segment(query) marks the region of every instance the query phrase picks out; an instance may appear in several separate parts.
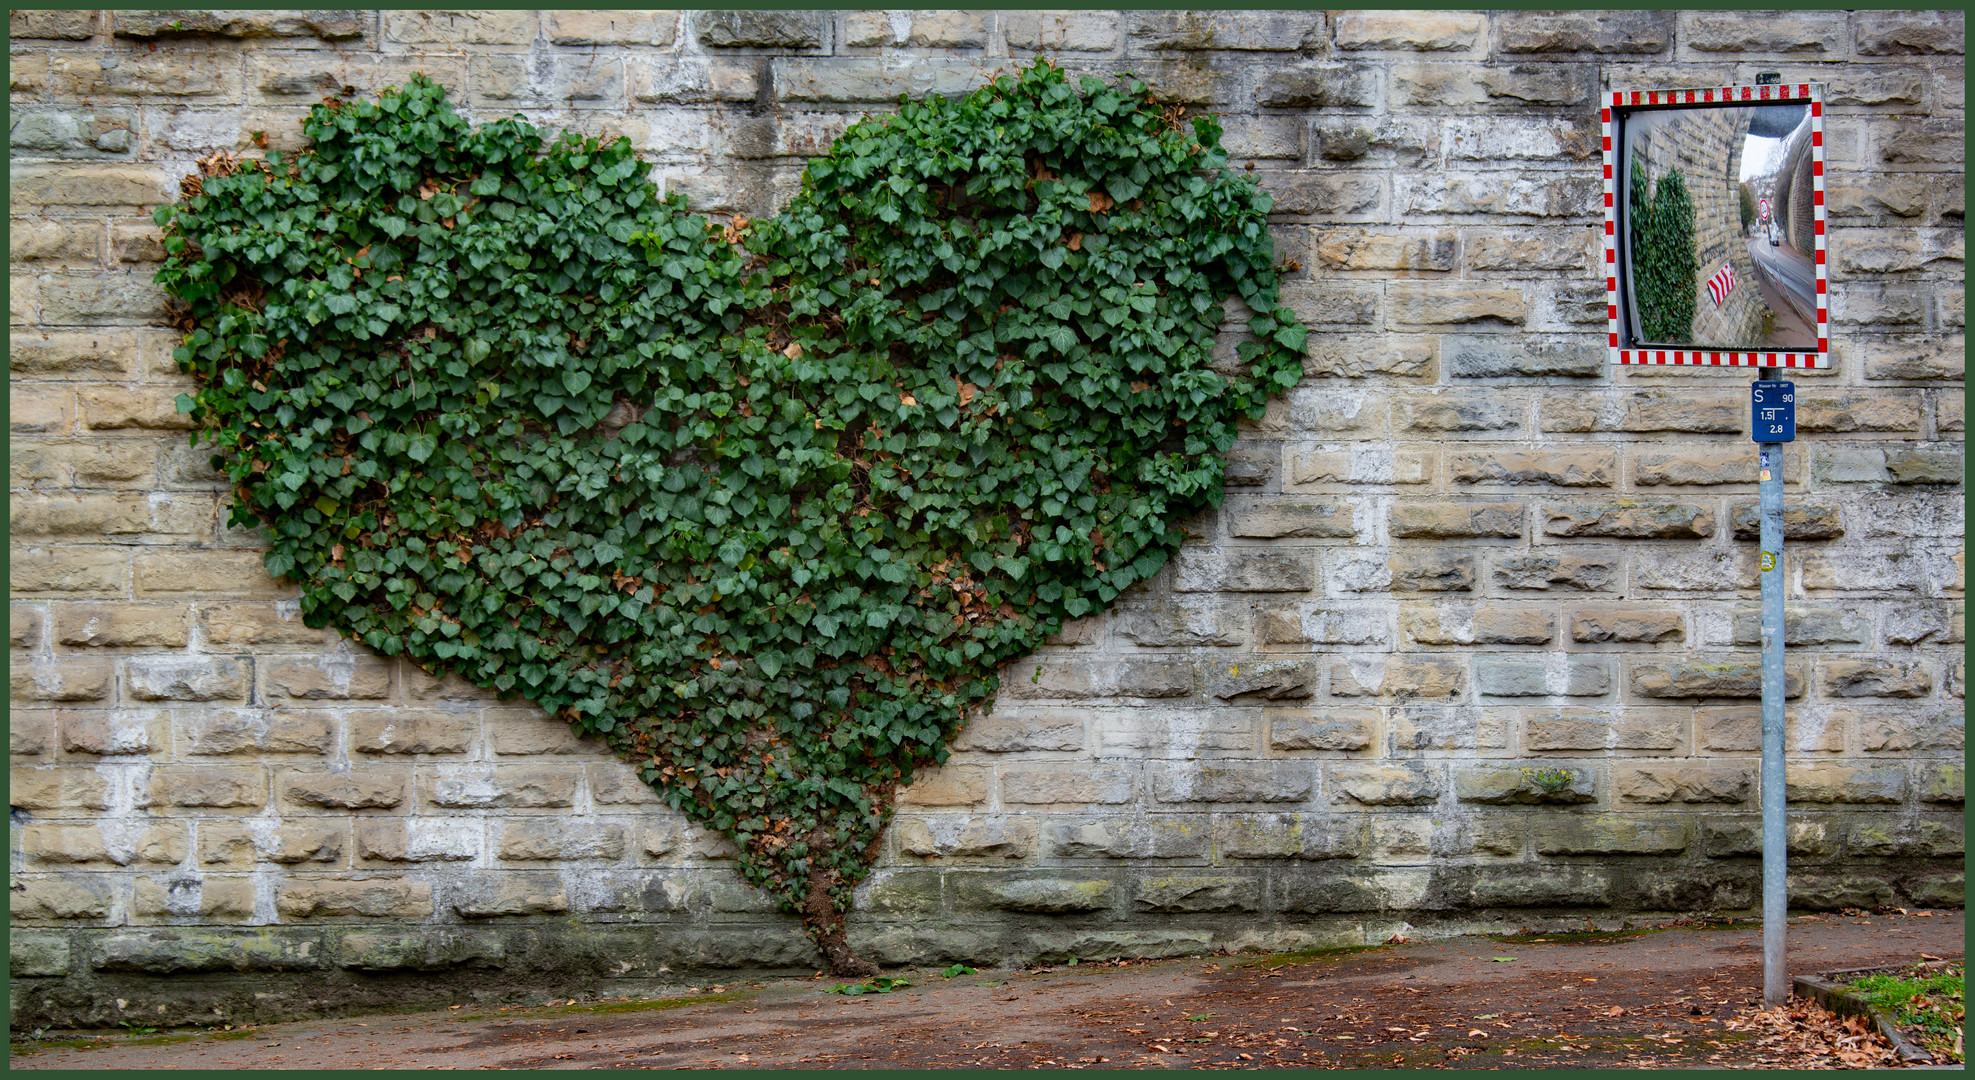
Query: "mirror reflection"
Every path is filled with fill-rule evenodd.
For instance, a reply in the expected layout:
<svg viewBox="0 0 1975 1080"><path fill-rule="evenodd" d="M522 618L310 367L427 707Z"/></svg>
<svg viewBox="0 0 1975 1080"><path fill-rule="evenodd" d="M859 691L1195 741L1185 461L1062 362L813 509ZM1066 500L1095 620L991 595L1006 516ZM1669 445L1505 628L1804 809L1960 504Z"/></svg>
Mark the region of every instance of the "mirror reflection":
<svg viewBox="0 0 1975 1080"><path fill-rule="evenodd" d="M1815 350L1817 345L1814 247L1811 116L1806 102L1731 107L1679 108L1631 113L1624 122L1619 181L1630 337L1635 343L1721 350Z"/></svg>

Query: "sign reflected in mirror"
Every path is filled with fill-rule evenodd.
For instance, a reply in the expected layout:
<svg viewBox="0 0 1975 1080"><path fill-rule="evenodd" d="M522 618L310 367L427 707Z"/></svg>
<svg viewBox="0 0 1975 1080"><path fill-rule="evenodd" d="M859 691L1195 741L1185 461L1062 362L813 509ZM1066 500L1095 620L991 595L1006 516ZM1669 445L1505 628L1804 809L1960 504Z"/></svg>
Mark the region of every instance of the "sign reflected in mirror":
<svg viewBox="0 0 1975 1080"><path fill-rule="evenodd" d="M1797 367L1827 367L1829 357L1821 86L1801 84L1614 93L1603 111L1607 274L1611 349L1616 363Z"/></svg>

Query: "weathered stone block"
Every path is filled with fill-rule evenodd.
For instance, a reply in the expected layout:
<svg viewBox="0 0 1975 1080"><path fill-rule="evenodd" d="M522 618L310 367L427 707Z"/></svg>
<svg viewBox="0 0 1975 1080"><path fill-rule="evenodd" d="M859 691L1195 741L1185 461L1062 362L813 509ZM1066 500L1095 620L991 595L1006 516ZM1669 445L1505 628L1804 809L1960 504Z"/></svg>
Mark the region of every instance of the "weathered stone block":
<svg viewBox="0 0 1975 1080"><path fill-rule="evenodd" d="M953 742L955 750L1001 753L1037 750L1044 751L1067 751L1083 749L1085 743L1084 723L1080 717L1051 713L1043 715L998 715L993 713L973 719Z"/></svg>
<svg viewBox="0 0 1975 1080"><path fill-rule="evenodd" d="M108 658L73 656L37 656L25 664L12 664L10 674L11 700L21 703L72 703L105 701L113 696L115 685L115 663Z"/></svg>
<svg viewBox="0 0 1975 1080"><path fill-rule="evenodd" d="M197 766L162 766L152 770L145 805L156 807L258 808L267 804L269 786L266 771L258 766L201 765Z"/></svg>
<svg viewBox="0 0 1975 1080"><path fill-rule="evenodd" d="M1315 789L1314 768L1306 762L1218 762L1212 765L1190 762L1159 763L1153 767L1152 777L1156 798L1162 803L1280 803L1309 801Z"/></svg>
<svg viewBox="0 0 1975 1080"><path fill-rule="evenodd" d="M578 765L506 765L490 768L466 765L439 766L431 781L429 799L434 805L449 808L522 808L565 807L573 804L577 783L582 771Z"/></svg>
<svg viewBox="0 0 1975 1080"><path fill-rule="evenodd" d="M1340 12L1335 16L1333 38L1336 47L1342 50L1391 50L1425 52L1467 52L1485 49L1487 16L1478 12L1399 11L1372 11L1368 12Z"/></svg>
<svg viewBox="0 0 1975 1080"><path fill-rule="evenodd" d="M1438 158L1440 153L1440 125L1408 118L1342 117L1334 119L1317 119L1308 129L1310 156L1318 162L1348 163L1360 167L1413 167ZM1453 246L1450 240L1445 251L1446 269L1452 269Z"/></svg>
<svg viewBox="0 0 1975 1080"><path fill-rule="evenodd" d="M1845 845L1846 851L1855 856L1921 858L1958 857L1965 853L1965 837L1963 824L1957 819L1921 819L1902 823L1871 821L1854 823L1849 830Z"/></svg>
<svg viewBox="0 0 1975 1080"><path fill-rule="evenodd" d="M1821 688L1826 696L1835 698L1868 697L1918 698L1927 696L1933 689L1933 680L1923 663L1876 659L1840 659L1821 660L1818 665Z"/></svg>
<svg viewBox="0 0 1975 1080"><path fill-rule="evenodd" d="M1387 558L1381 566L1374 560L1369 563L1380 571L1361 580L1342 584L1344 588L1354 591L1429 592L1470 592L1475 584L1477 561L1473 555L1460 555L1429 551L1398 551Z"/></svg>
<svg viewBox="0 0 1975 1080"><path fill-rule="evenodd" d="M1360 819L1291 814L1237 814L1217 817L1215 824L1215 849L1221 857L1236 859L1288 859L1315 861L1356 857L1364 851L1369 830L1367 823Z"/></svg>
<svg viewBox="0 0 1975 1080"><path fill-rule="evenodd" d="M1153 11L1131 13L1127 16L1132 47L1147 50L1198 50L1295 51L1324 38L1325 20L1319 12L1269 11Z"/></svg>
<svg viewBox="0 0 1975 1080"><path fill-rule="evenodd" d="M360 860L395 863L466 861L477 860L483 848L482 823L476 819L428 819L370 818L358 820L355 825L356 854Z"/></svg>
<svg viewBox="0 0 1975 1080"><path fill-rule="evenodd" d="M1418 763L1406 763L1395 765L1330 765L1325 767L1325 787L1333 804L1372 806L1406 806L1429 805L1439 800L1443 786L1437 773Z"/></svg>
<svg viewBox="0 0 1975 1080"><path fill-rule="evenodd" d="M1705 538L1714 535L1715 524L1713 512L1700 506L1681 504L1640 504L1625 499L1608 503L1551 505L1546 510L1545 534L1553 536L1571 537L1588 536L1623 538L1683 539Z"/></svg>
<svg viewBox="0 0 1975 1080"><path fill-rule="evenodd" d="M1503 451L1458 452L1449 455L1449 475L1452 482L1458 484L1548 485L1566 487L1610 487L1615 483L1618 470L1616 453L1609 450L1565 451Z"/></svg>
<svg viewBox="0 0 1975 1080"><path fill-rule="evenodd" d="M1040 825L1031 817L996 818L938 819L909 818L900 820L895 827L897 848L903 853L924 858L997 859L1026 859L1036 854L1039 838Z"/></svg>
<svg viewBox="0 0 1975 1080"><path fill-rule="evenodd" d="M363 971L471 971L503 968L507 958L507 939L498 934L459 928L365 928L330 934L330 960L338 967Z"/></svg>
<svg viewBox="0 0 1975 1080"><path fill-rule="evenodd" d="M1653 54L1668 51L1675 31L1675 12L1528 12L1502 12L1495 19L1499 50L1508 54L1592 53L1597 54Z"/></svg>
<svg viewBox="0 0 1975 1080"><path fill-rule="evenodd" d="M243 878L227 878L198 875L177 875L162 880L146 877L138 877L133 884L132 915L138 918L201 918L221 922L239 921L251 918L255 907L255 891L253 881Z"/></svg>
<svg viewBox="0 0 1975 1080"><path fill-rule="evenodd" d="M283 710L228 710L224 711L204 711L179 719L186 737L185 750L194 755L271 754L324 754L334 745L335 735L333 722L323 714Z"/></svg>
<svg viewBox="0 0 1975 1080"><path fill-rule="evenodd" d="M1308 592L1316 586L1315 561L1308 552L1235 549L1214 551L1186 548L1175 558L1175 592Z"/></svg>
<svg viewBox="0 0 1975 1080"><path fill-rule="evenodd" d="M200 551L196 552L142 552L133 558L138 594L145 596L180 596L196 594L227 598L254 597L279 598L293 596L294 587L276 581L265 571L262 553L255 551Z"/></svg>
<svg viewBox="0 0 1975 1080"><path fill-rule="evenodd" d="M489 741L496 756L529 756L582 754L596 749L595 743L587 743L568 725L560 721L538 715L520 714L516 715L499 715L487 718ZM465 736L469 744L472 737L470 729Z"/></svg>
<svg viewBox="0 0 1975 1080"><path fill-rule="evenodd" d="M466 753L474 743L479 727L477 717L407 710L393 710L383 716L358 716L350 721L350 749L354 753L388 755L440 755Z"/></svg>
<svg viewBox="0 0 1975 1080"><path fill-rule="evenodd" d="M497 854L500 859L512 861L620 860L627 849L626 831L621 825L591 822L565 824L556 820L511 821L502 827Z"/></svg>
<svg viewBox="0 0 1975 1080"><path fill-rule="evenodd" d="M1405 701L1431 699L1454 700L1462 696L1466 687L1466 671L1464 662L1453 658L1385 656L1373 655L1333 664L1330 669L1330 693L1336 697L1373 697L1388 701Z"/></svg>
<svg viewBox="0 0 1975 1080"><path fill-rule="evenodd" d="M10 806L21 810L38 811L73 809L106 810L109 806L111 780L91 769L16 766L10 770L9 792Z"/></svg>
<svg viewBox="0 0 1975 1080"><path fill-rule="evenodd" d="M370 765L344 773L326 772L301 773L282 770L276 777L282 803L298 807L317 807L340 810L391 809L401 806L406 800L410 776L409 769L386 768Z"/></svg>
<svg viewBox="0 0 1975 1080"><path fill-rule="evenodd" d="M1965 798L1965 767L1959 764L1920 763L1915 766L1914 796L1920 803L1962 805Z"/></svg>
<svg viewBox="0 0 1975 1080"><path fill-rule="evenodd" d="M1034 663L1024 660L1012 663L1002 680L1004 698L1012 699L1170 698L1187 696L1193 691L1194 679L1190 664L1148 660L1109 662L1088 660L1069 663Z"/></svg>
<svg viewBox="0 0 1975 1080"><path fill-rule="evenodd" d="M68 935L57 932L16 931L10 935L10 959L8 970L11 978L59 976L68 974L73 968L72 952Z"/></svg>
<svg viewBox="0 0 1975 1080"><path fill-rule="evenodd" d="M1456 767L1454 776L1456 796L1460 801L1493 805L1530 804L1550 804L1563 805L1587 803L1596 801L1596 782L1592 773L1585 769L1560 766L1535 766L1507 767L1480 765L1461 765Z"/></svg>
<svg viewBox="0 0 1975 1080"><path fill-rule="evenodd" d="M1531 697L1554 696L1595 697L1609 693L1611 689L1610 669L1605 661L1591 658L1522 659L1488 656L1476 660L1475 679L1478 694L1489 697Z"/></svg>
<svg viewBox="0 0 1975 1080"><path fill-rule="evenodd" d="M1335 709L1313 714L1276 713L1269 719L1270 745L1275 750L1319 750L1350 751L1361 750L1370 746L1379 721L1379 709Z"/></svg>
<svg viewBox="0 0 1975 1080"><path fill-rule="evenodd" d="M1294 452L1289 455L1289 477L1292 484L1406 485L1427 483L1432 480L1433 460L1429 453L1417 450L1396 450L1373 446L1354 449L1348 452Z"/></svg>
<svg viewBox="0 0 1975 1080"><path fill-rule="evenodd" d="M1399 430L1429 433L1458 432L1491 432L1510 433L1522 430L1527 412L1526 404L1500 400L1489 395L1470 393L1437 393L1430 396L1403 396L1395 398L1393 410L1393 426Z"/></svg>
<svg viewBox="0 0 1975 1080"><path fill-rule="evenodd" d="M1245 644L1247 640L1246 611L1228 604L1181 602L1115 609L1116 629L1119 636L1137 645L1148 647L1230 647Z"/></svg>
<svg viewBox="0 0 1975 1080"><path fill-rule="evenodd" d="M1911 381L1960 381L1966 378L1966 366L1963 351L1965 339L1947 342L1933 341L1900 341L1863 343L1859 351L1863 353L1863 368L1868 379Z"/></svg>
<svg viewBox="0 0 1975 1080"><path fill-rule="evenodd" d="M123 930L94 939L89 958L90 968L99 971L128 971L155 975L226 971L307 971L322 967L324 959L319 933L276 927L241 929L210 927L176 927L167 929Z"/></svg>
<svg viewBox="0 0 1975 1080"><path fill-rule="evenodd" d="M178 604L100 604L62 605L57 610L57 636L62 644L73 647L180 648L189 642L188 607Z"/></svg>
<svg viewBox="0 0 1975 1080"><path fill-rule="evenodd" d="M131 698L143 701L177 701L192 702L245 701L251 681L251 669L242 661L226 657L157 656L132 658L125 665L125 687Z"/></svg>
<svg viewBox="0 0 1975 1080"><path fill-rule="evenodd" d="M987 800L992 770L984 767L949 764L943 767L927 770L915 778L911 784L900 791L897 802L902 806L968 807L983 803Z"/></svg>
<svg viewBox="0 0 1975 1080"><path fill-rule="evenodd" d="M1828 505L1799 504L1786 506L1784 513L1784 536L1786 541L1835 539L1845 534L1838 507ZM1735 503L1730 513L1734 538L1743 541L1760 540L1760 512L1758 503Z"/></svg>
<svg viewBox="0 0 1975 1080"><path fill-rule="evenodd" d="M1518 865L1477 866L1466 900L1479 907L1590 907L1605 906L1611 903L1611 874L1604 868L1561 865Z"/></svg>
<svg viewBox="0 0 1975 1080"><path fill-rule="evenodd" d="M1519 502L1395 502L1390 509L1389 531L1394 538L1449 539L1483 537L1520 538L1524 532L1525 506Z"/></svg>
<svg viewBox="0 0 1975 1080"><path fill-rule="evenodd" d="M902 46L916 48L980 48L987 43L987 23L984 13L968 11L923 11L850 11L843 16L843 44L854 47Z"/></svg>
<svg viewBox="0 0 1975 1080"><path fill-rule="evenodd" d="M1680 763L1618 766L1614 772L1614 785L1619 797L1626 802L1649 804L1681 803L1686 804L1737 804L1745 802L1753 792L1754 778L1752 769L1740 766Z"/></svg>
<svg viewBox="0 0 1975 1080"><path fill-rule="evenodd" d="M433 885L424 881L408 881L389 876L385 879L290 879L275 893L275 909L287 918L417 918L433 914Z"/></svg>
<svg viewBox="0 0 1975 1080"><path fill-rule="evenodd" d="M999 777L1002 802L1040 805L1057 804L1123 803L1131 800L1133 785L1131 771L1121 768L1070 768L1040 766L1004 766Z"/></svg>
<svg viewBox="0 0 1975 1080"><path fill-rule="evenodd" d="M1897 804L1905 801L1908 789L1906 768L1898 765L1853 766L1838 764L1793 764L1787 770L1787 797L1790 802L1857 804Z"/></svg>
<svg viewBox="0 0 1975 1080"><path fill-rule="evenodd" d="M680 16L676 11L552 11L547 13L549 39L553 45L644 45L659 46L672 45Z"/></svg>
<svg viewBox="0 0 1975 1080"><path fill-rule="evenodd" d="M1120 39L1120 15L1112 11L1052 10L1048 11L1014 11L1003 13L1002 20L1003 31L1009 47L1020 49L1078 52L1108 52L1116 48Z"/></svg>
<svg viewBox="0 0 1975 1080"><path fill-rule="evenodd" d="M1886 470L1892 482L1899 484L1960 484L1963 479L1963 452L1958 449L1889 449L1885 451Z"/></svg>
<svg viewBox="0 0 1975 1080"><path fill-rule="evenodd" d="M534 41L538 33L538 14L533 11L429 11L406 10L385 12L382 17L386 40L409 44L430 44L457 47L461 45L498 45L525 46Z"/></svg>
<svg viewBox="0 0 1975 1080"><path fill-rule="evenodd" d="M113 33L118 37L146 40L194 36L212 36L237 39L314 38L329 41L349 40L363 36L363 12L352 10L301 11L125 10L113 14Z"/></svg>
<svg viewBox="0 0 1975 1080"><path fill-rule="evenodd" d="M371 655L355 655L345 649L317 657L301 658L266 658L257 662L263 689L268 694L308 700L382 699L389 695L395 665Z"/></svg>
<svg viewBox="0 0 1975 1080"><path fill-rule="evenodd" d="M1457 603L1409 603L1402 605L1399 616L1401 633L1415 643L1426 645L1486 645L1493 644L1536 645L1551 642L1556 634L1556 616L1548 610L1518 605Z"/></svg>
<svg viewBox="0 0 1975 1080"><path fill-rule="evenodd" d="M1643 662L1633 669L1632 690L1638 695L1650 698L1758 698L1762 695L1760 663L1714 662ZM1787 666L1786 671L1786 698L1800 697L1805 683L1801 667Z"/></svg>
<svg viewBox="0 0 1975 1080"><path fill-rule="evenodd" d="M460 883L452 889L447 902L456 914L468 918L482 918L564 913L570 910L569 900L557 874L503 872L476 877Z"/></svg>
<svg viewBox="0 0 1975 1080"><path fill-rule="evenodd" d="M1281 300L1299 319L1312 326L1338 326L1363 327L1377 322L1379 291L1375 285L1333 281L1285 283L1280 294ZM1299 192L1293 188L1285 192L1277 204L1277 213L1295 213L1289 207L1300 205ZM1292 400L1292 420L1297 407Z"/></svg>
<svg viewBox="0 0 1975 1080"><path fill-rule="evenodd" d="M1068 858L1132 858L1185 859L1206 857L1209 852L1210 833L1199 814L1150 815L1139 818L1110 818L1049 825L1051 854Z"/></svg>
<svg viewBox="0 0 1975 1080"><path fill-rule="evenodd" d="M65 753L105 756L119 756L161 753L169 747L163 714L154 712L116 711L105 713L64 712L56 713L59 724L58 744Z"/></svg>
<svg viewBox="0 0 1975 1080"><path fill-rule="evenodd" d="M1252 661L1225 665L1214 664L1209 667L1208 695L1217 700L1230 701L1242 698L1261 698L1271 700L1300 699L1313 696L1320 678L1316 662L1292 661Z"/></svg>
<svg viewBox="0 0 1975 1080"><path fill-rule="evenodd" d="M1302 496L1230 500L1224 512L1229 536L1245 538L1323 537L1334 538L1353 538L1357 533L1353 508L1341 500Z"/></svg>
<svg viewBox="0 0 1975 1080"><path fill-rule="evenodd" d="M1135 909L1140 911L1172 913L1193 913L1259 910L1262 881L1251 877L1211 876L1148 876L1137 881L1134 899Z"/></svg>
<svg viewBox="0 0 1975 1080"><path fill-rule="evenodd" d="M1524 290L1512 287L1478 287L1472 283L1397 281L1388 284L1386 292L1388 324L1395 329L1461 325L1495 325L1510 327L1524 325L1529 313L1529 303Z"/></svg>
<svg viewBox="0 0 1975 1080"><path fill-rule="evenodd" d="M1833 910L1847 908L1872 909L1889 906L1895 901L1895 893L1891 884L1879 877L1820 874L1791 874L1788 880L1788 905L1793 908L1815 910Z"/></svg>
<svg viewBox="0 0 1975 1080"><path fill-rule="evenodd" d="M1961 55L1965 52L1964 13L1957 11L1870 11L1853 13L1856 52L1863 56L1937 55Z"/></svg>
<svg viewBox="0 0 1975 1080"><path fill-rule="evenodd" d="M9 12L10 39L45 39L75 41L86 41L95 35L98 12L90 10L43 11L17 10Z"/></svg>
<svg viewBox="0 0 1975 1080"><path fill-rule="evenodd" d="M1576 608L1571 612L1571 636L1574 641L1585 643L1651 643L1686 640L1686 616L1680 609L1649 606L1612 604Z"/></svg>
<svg viewBox="0 0 1975 1080"><path fill-rule="evenodd" d="M1845 16L1842 12L1769 12L1758 18L1735 12L1681 12L1680 17L1680 35L1687 47L1697 52L1734 54L1751 53L1793 54L1828 53L1842 48Z"/></svg>
<svg viewBox="0 0 1975 1080"><path fill-rule="evenodd" d="M1384 644L1388 638L1384 612L1373 608L1321 605L1300 603L1261 608L1257 613L1259 638L1265 644Z"/></svg>
<svg viewBox="0 0 1975 1080"><path fill-rule="evenodd" d="M1601 591L1609 588L1617 582L1622 571L1621 557L1615 553L1587 553L1555 554L1508 555L1493 562L1491 577L1498 587L1514 590L1545 590L1560 588L1581 591Z"/></svg>
<svg viewBox="0 0 1975 1080"><path fill-rule="evenodd" d="M1113 905L1114 882L1106 879L1023 879L998 883L987 888L997 907L1014 911L1051 914L1109 910Z"/></svg>
<svg viewBox="0 0 1975 1080"><path fill-rule="evenodd" d="M1683 852L1689 844L1689 826L1678 819L1649 819L1618 815L1600 815L1595 817L1555 816L1535 819L1529 828L1533 849L1540 855L1669 855Z"/></svg>

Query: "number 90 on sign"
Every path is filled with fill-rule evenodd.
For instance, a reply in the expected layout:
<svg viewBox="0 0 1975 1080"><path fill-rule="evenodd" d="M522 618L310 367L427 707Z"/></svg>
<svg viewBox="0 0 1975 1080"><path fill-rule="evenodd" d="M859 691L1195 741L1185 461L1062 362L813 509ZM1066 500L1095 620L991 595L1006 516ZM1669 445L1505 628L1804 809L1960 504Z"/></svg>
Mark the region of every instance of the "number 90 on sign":
<svg viewBox="0 0 1975 1080"><path fill-rule="evenodd" d="M1760 380L1752 383L1752 440L1758 443L1778 443L1794 441L1796 432L1795 391L1794 382L1778 380Z"/></svg>

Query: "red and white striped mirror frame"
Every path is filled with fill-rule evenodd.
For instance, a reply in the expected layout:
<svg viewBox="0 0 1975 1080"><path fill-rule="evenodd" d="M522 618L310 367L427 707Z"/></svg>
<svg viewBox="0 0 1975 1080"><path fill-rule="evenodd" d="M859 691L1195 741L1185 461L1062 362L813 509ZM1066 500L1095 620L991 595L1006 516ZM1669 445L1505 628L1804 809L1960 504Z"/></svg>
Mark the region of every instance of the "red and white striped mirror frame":
<svg viewBox="0 0 1975 1080"><path fill-rule="evenodd" d="M1610 361L1620 365L1669 365L1814 369L1830 367L1829 322L1829 296L1823 138L1822 83L1802 83L1612 92L1601 110L1603 176L1605 268L1607 277ZM1615 113L1631 109L1717 103L1725 107L1740 103L1808 101L1811 113L1815 293L1818 343L1815 351L1800 350L1765 352L1622 347L1618 289Z"/></svg>

